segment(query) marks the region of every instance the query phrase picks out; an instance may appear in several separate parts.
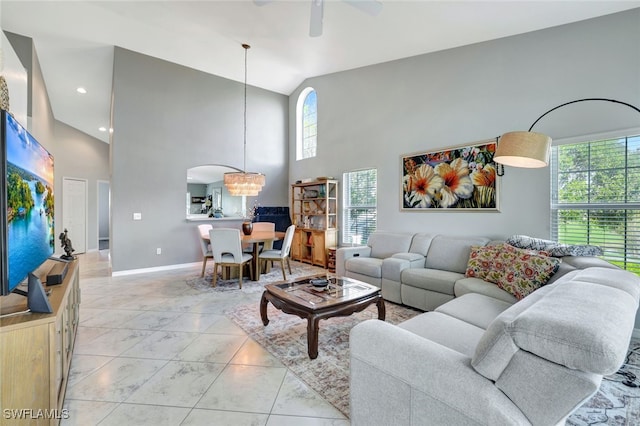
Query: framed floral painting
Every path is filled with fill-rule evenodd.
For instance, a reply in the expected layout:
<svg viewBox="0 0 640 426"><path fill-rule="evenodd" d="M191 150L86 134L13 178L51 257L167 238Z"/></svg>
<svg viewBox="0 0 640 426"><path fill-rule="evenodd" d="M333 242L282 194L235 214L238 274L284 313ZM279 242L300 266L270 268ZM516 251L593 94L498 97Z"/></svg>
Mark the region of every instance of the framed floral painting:
<svg viewBox="0 0 640 426"><path fill-rule="evenodd" d="M402 156L402 211L433 211L445 209L453 211L498 211L498 181L493 156L497 146L496 140L489 140L472 145L449 148L444 150L411 154Z"/></svg>

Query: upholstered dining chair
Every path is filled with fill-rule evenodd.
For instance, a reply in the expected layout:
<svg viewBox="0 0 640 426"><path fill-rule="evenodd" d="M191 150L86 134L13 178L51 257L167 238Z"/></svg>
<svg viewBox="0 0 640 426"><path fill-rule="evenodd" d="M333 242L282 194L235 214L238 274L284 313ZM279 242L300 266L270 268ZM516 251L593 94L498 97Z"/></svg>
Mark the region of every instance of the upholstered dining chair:
<svg viewBox="0 0 640 426"><path fill-rule="evenodd" d="M214 228L209 231L210 239L210 244L214 262L213 287L217 286L217 266L237 266L239 269L239 287L242 288L243 266L249 262L250 270L250 276L254 275L251 265L252 255L247 253L242 253L240 229L222 228Z"/></svg>
<svg viewBox="0 0 640 426"><path fill-rule="evenodd" d="M201 276L204 276L207 260L213 258L209 242L209 231L213 228L211 224L199 224L198 227L198 234L202 252L203 256L203 263L202 267Z"/></svg>
<svg viewBox="0 0 640 426"><path fill-rule="evenodd" d="M287 229L284 238L281 250L264 250L259 256L259 265L262 266L262 262L266 263L268 261L274 262L275 261L279 261L282 269L283 279L286 280L286 275L284 262L286 260L290 275L292 274L289 257L290 251L295 230L295 225L290 225Z"/></svg>

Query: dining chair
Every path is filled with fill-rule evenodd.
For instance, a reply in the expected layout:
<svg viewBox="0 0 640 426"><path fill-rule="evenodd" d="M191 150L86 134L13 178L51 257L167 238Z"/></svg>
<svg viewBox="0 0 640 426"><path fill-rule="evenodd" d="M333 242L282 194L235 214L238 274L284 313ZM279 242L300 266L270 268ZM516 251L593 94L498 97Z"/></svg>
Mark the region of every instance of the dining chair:
<svg viewBox="0 0 640 426"><path fill-rule="evenodd" d="M269 231L274 232L276 231L276 226L275 222L253 222L253 232ZM271 250L273 247L273 241L268 241L265 243L260 243L260 250ZM242 250L248 253L253 252L252 244L242 244Z"/></svg>
<svg viewBox="0 0 640 426"><path fill-rule="evenodd" d="M250 272L250 276L254 275L251 265L252 255L247 253L242 252L240 229L222 228L214 228L209 231L211 249L214 263L213 288L217 286L217 266L237 266L239 269L239 287L242 288L243 266L249 262Z"/></svg>
<svg viewBox="0 0 640 426"><path fill-rule="evenodd" d="M207 260L213 258L209 242L209 231L213 228L211 224L201 224L197 226L198 230L198 234L202 252L203 256L203 263L202 267L201 276L204 276Z"/></svg>
<svg viewBox="0 0 640 426"><path fill-rule="evenodd" d="M282 269L283 279L286 280L286 275L284 262L286 260L290 275L292 274L289 256L292 242L295 230L295 225L290 225L286 230L281 250L264 250L259 256L260 266L262 266L261 262L265 263L269 261L273 262L275 261L279 261Z"/></svg>

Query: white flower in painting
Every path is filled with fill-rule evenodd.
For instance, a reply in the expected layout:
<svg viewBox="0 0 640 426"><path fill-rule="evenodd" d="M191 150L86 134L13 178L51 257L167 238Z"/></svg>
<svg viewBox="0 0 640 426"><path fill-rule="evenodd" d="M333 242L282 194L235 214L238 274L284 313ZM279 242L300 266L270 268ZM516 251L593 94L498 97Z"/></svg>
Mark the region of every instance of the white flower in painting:
<svg viewBox="0 0 640 426"><path fill-rule="evenodd" d="M422 208L427 208L431 206L433 197L437 191L441 189L444 183L443 179L438 175L430 165L426 164L422 164L416 168L413 174L404 175L404 192L410 205Z"/></svg>
<svg viewBox="0 0 640 426"><path fill-rule="evenodd" d="M459 199L467 199L472 196L474 187L469 174L468 163L464 160L458 158L449 163L440 163L435 167L435 171L442 179L444 184L441 190L441 197L440 206L444 208L450 207L456 204Z"/></svg>

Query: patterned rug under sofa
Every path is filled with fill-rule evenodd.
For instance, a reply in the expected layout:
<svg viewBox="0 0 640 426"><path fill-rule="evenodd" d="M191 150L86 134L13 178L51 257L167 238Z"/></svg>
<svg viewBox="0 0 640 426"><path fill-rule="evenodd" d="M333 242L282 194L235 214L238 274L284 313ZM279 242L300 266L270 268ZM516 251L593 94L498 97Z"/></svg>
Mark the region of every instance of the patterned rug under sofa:
<svg viewBox="0 0 640 426"><path fill-rule="evenodd" d="M377 318L377 308L372 306L363 311L347 317L332 318L321 321L319 336L319 354L317 359L310 360L307 353L307 334L306 321L296 316L282 313L269 304L268 309L269 325L265 327L261 322L258 303L236 306L227 311L226 315L317 392L348 417L349 413L349 330L356 324L365 320ZM600 389L593 397L569 417L566 424L573 426L596 425L640 425L640 339L633 339L630 346L630 351L625 364L619 372L603 379ZM386 302L386 321L395 324L406 320L420 313L414 309Z"/></svg>

